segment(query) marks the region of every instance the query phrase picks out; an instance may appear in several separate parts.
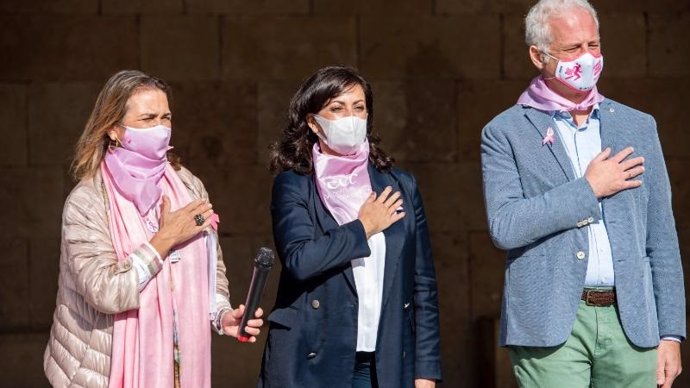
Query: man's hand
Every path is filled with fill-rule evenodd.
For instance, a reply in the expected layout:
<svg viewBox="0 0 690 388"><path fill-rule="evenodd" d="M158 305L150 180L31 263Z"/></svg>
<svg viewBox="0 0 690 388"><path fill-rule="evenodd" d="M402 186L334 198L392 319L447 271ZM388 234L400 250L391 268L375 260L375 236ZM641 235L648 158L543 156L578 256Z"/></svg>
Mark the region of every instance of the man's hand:
<svg viewBox="0 0 690 388"><path fill-rule="evenodd" d="M421 379L415 379L415 388L435 388L436 384L434 380L423 379L419 378Z"/></svg>
<svg viewBox="0 0 690 388"><path fill-rule="evenodd" d="M625 160L634 152L633 147L628 147L611 157L611 149L607 148L596 156L590 163L584 175L591 187L596 197L601 198L615 194L620 191L641 186L642 182L639 180L632 180L644 172L644 157L637 157Z"/></svg>
<svg viewBox="0 0 690 388"><path fill-rule="evenodd" d="M662 388L671 388L672 385L676 377L680 374L682 369L681 364L680 343L672 340L661 340L657 350L658 351L657 362L657 368L656 377L658 386Z"/></svg>

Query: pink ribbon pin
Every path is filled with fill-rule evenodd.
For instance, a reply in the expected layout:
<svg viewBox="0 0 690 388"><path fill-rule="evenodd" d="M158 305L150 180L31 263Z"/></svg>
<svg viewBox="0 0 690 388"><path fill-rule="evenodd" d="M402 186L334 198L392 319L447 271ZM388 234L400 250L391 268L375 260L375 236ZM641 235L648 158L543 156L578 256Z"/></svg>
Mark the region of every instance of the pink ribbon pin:
<svg viewBox="0 0 690 388"><path fill-rule="evenodd" d="M547 144L552 145L555 141L555 134L551 126L547 130L546 136L543 138L542 142L542 146Z"/></svg>

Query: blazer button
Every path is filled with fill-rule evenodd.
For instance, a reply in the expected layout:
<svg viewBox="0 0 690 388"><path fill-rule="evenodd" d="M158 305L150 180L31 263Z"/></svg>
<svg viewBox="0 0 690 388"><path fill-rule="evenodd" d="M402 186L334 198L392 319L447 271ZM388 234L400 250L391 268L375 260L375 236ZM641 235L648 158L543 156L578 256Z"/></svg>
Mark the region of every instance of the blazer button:
<svg viewBox="0 0 690 388"><path fill-rule="evenodd" d="M308 359L314 359L312 358L316 357L317 353L313 352L310 352L307 356Z"/></svg>
<svg viewBox="0 0 690 388"><path fill-rule="evenodd" d="M586 255L584 251L578 251L576 254L577 259L582 260L586 257Z"/></svg>
<svg viewBox="0 0 690 388"><path fill-rule="evenodd" d="M311 303L312 308L315 309L319 309L320 305L320 304L319 300L314 299Z"/></svg>
<svg viewBox="0 0 690 388"><path fill-rule="evenodd" d="M587 219L588 223L592 223L594 222L594 218L592 217L590 217Z"/></svg>

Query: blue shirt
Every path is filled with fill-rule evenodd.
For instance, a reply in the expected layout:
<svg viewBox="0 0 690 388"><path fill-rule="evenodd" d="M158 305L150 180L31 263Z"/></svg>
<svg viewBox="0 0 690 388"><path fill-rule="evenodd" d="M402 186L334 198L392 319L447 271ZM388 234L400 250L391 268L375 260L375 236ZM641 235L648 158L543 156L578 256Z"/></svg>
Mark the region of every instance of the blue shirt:
<svg viewBox="0 0 690 388"><path fill-rule="evenodd" d="M579 128L570 113L557 111L551 112L559 137L568 155L576 177L583 177L590 162L602 151L600 131L599 106L595 104L589 117ZM611 248L607 231L602 218L597 222L590 223L586 226L589 239L589 256L585 283L585 287L609 287L614 286L614 272ZM599 206L601 211L601 200Z"/></svg>

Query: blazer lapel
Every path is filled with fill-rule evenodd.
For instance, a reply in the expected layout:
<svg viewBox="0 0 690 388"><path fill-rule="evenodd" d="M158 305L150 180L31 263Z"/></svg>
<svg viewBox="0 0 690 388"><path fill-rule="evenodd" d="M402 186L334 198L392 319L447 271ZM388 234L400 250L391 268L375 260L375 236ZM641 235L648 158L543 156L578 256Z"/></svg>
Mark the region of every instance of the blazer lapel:
<svg viewBox="0 0 690 388"><path fill-rule="evenodd" d="M338 227L339 225L329 211L324 206L318 193L315 183L312 184L314 198L316 217L318 223L322 231L330 230ZM356 294L356 287L354 279L352 267L350 266L343 271L347 282L352 292Z"/></svg>
<svg viewBox="0 0 690 388"><path fill-rule="evenodd" d="M575 178L572 165L564 147L555 123L549 114L535 109L526 109L525 115L538 132L541 140L547 136L547 129L551 127L558 140L554 142L543 145L544 147L548 147L551 152L557 161L568 180L574 180Z"/></svg>
<svg viewBox="0 0 690 388"><path fill-rule="evenodd" d="M384 281L382 299L382 310L386 303L387 299L390 292L400 259L406 236L404 225L405 218L394 223L383 232L385 237L386 249L385 258ZM385 174L380 172L370 164L369 169L370 178L372 185L372 190L379 194L388 186L393 187L393 192L398 191L402 191L400 186L391 174ZM406 213L405 217L414 217L414 210L411 206L411 198L406 198L403 203L403 207Z"/></svg>

